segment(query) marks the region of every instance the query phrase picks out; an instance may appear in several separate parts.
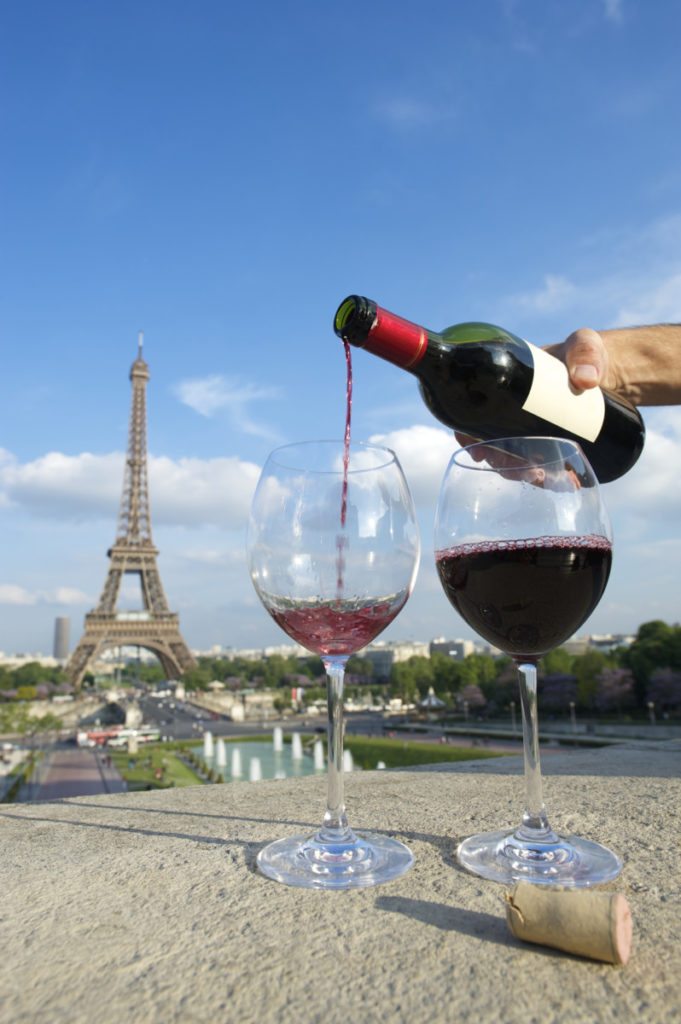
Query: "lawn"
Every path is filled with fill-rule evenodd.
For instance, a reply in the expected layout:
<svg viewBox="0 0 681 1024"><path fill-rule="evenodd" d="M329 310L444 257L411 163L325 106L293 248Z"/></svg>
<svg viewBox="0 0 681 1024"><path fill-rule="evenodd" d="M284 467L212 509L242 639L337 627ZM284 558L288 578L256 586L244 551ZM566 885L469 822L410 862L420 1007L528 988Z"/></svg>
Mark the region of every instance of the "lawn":
<svg viewBox="0 0 681 1024"><path fill-rule="evenodd" d="M501 756L500 754L471 747L458 747L447 744L442 744L386 738L376 738L368 739L352 736L345 738L344 747L350 751L357 766L366 769L375 769L378 761L383 761L387 768L407 767L418 765L491 758Z"/></svg>
<svg viewBox="0 0 681 1024"><path fill-rule="evenodd" d="M132 756L123 751L110 752L113 762L127 783L130 791L153 789L161 789L202 784L202 780L169 749L161 745L150 745L142 748L138 754Z"/></svg>
<svg viewBox="0 0 681 1024"><path fill-rule="evenodd" d="M481 749L395 738L375 738L347 736L345 740L345 748L351 752L357 768L375 769L379 761L383 761L387 768L396 768L456 761L484 759L502 755ZM126 751L112 751L111 756L116 766L127 783L130 791L176 787L202 784L203 780L177 756L179 743L167 744L155 744L142 747L138 754L130 756ZM233 738L242 742L268 739L268 735ZM310 734L302 736L304 744L310 742L314 737ZM289 743L290 735L283 737Z"/></svg>

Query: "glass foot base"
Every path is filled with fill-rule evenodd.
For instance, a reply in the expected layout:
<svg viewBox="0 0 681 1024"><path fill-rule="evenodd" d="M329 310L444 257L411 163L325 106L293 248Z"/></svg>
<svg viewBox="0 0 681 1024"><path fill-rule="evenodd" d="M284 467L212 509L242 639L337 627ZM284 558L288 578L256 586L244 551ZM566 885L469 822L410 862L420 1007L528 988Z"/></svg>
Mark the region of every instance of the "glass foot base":
<svg viewBox="0 0 681 1024"><path fill-rule="evenodd" d="M399 877L411 867L414 858L408 847L394 839L377 835L358 836L349 830L340 841L329 841L318 834L311 837L296 836L275 841L260 851L256 860L259 870L268 877L292 886L319 889L344 889L377 885Z"/></svg>
<svg viewBox="0 0 681 1024"><path fill-rule="evenodd" d="M538 884L550 884L560 887L589 887L607 882L618 876L622 869L622 862L618 856L607 848L595 842L577 837L560 837L549 831L547 840L530 838L520 829L511 833L503 831L486 833L468 838L460 844L457 850L457 859L462 866L475 874L494 881L509 884L523 880Z"/></svg>

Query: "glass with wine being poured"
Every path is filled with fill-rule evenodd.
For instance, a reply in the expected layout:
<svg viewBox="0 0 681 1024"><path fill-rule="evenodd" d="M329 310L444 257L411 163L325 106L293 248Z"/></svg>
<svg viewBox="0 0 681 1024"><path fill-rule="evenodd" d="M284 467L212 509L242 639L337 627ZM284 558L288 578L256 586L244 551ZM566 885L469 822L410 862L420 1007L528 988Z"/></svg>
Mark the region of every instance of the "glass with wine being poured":
<svg viewBox="0 0 681 1024"><path fill-rule="evenodd" d="M322 658L327 674L328 708L327 808L321 828L312 836L296 836L275 841L260 851L257 860L261 872L279 881L308 888L346 888L373 885L400 876L412 863L411 851L397 840L378 835L357 836L349 826L344 805L343 766L343 680L347 658L367 645L397 616L410 595L418 568L419 544L413 501L396 455L389 449L353 442L314 441L284 446L271 453L264 467L253 500L249 522L248 551L251 578L260 599L272 618L293 640Z"/></svg>
<svg viewBox="0 0 681 1024"><path fill-rule="evenodd" d="M568 440L545 437L515 437L472 444L453 454L442 483L435 522L435 563L445 594L455 609L480 636L513 659L518 669L523 726L526 803L521 825L513 831L503 830L474 836L463 841L456 852L460 863L475 874L505 883L521 880L567 887L587 887L617 877L623 865L615 853L591 840L558 836L550 826L543 802L537 719L537 661L549 651L565 642L592 613L606 588L612 555L611 530L595 474L578 445Z"/></svg>

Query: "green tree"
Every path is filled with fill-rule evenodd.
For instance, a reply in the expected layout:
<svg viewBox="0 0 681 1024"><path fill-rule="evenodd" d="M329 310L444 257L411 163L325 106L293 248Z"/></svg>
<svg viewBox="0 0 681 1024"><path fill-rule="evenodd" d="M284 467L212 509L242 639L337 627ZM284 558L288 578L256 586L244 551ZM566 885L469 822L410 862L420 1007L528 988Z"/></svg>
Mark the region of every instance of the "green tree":
<svg viewBox="0 0 681 1024"><path fill-rule="evenodd" d="M600 651L589 649L582 655L574 659L572 674L577 678L577 699L580 707L586 710L591 710L594 706L599 684L599 678L601 674L608 666L608 657Z"/></svg>
<svg viewBox="0 0 681 1024"><path fill-rule="evenodd" d="M424 697L429 687L433 685L434 676L432 661L429 657L415 656L404 661L393 664L390 679L390 691L392 695L401 697L403 701L411 702L418 701L419 695Z"/></svg>
<svg viewBox="0 0 681 1024"><path fill-rule="evenodd" d="M512 700L518 702L519 698L518 681L518 674L515 665L509 657L494 659L495 675L493 679L483 682L480 687L488 702L488 712L493 713L505 712Z"/></svg>
<svg viewBox="0 0 681 1024"><path fill-rule="evenodd" d="M436 652L431 657L432 679L432 685L436 693L441 699L447 694L453 695L458 691L462 683L462 662L446 654Z"/></svg>
<svg viewBox="0 0 681 1024"><path fill-rule="evenodd" d="M371 660L357 655L352 655L348 660L346 667L346 673L350 676L356 677L358 681L366 684L371 682L373 675L373 664Z"/></svg>
<svg viewBox="0 0 681 1024"><path fill-rule="evenodd" d="M205 690L210 682L214 679L209 669L200 666L190 669L183 675L182 680L187 690Z"/></svg>
<svg viewBox="0 0 681 1024"><path fill-rule="evenodd" d="M285 657L281 655L275 654L264 660L264 669L263 673L265 686L269 688L276 688L285 684L287 676L296 672L297 663L297 659L293 657Z"/></svg>
<svg viewBox="0 0 681 1024"><path fill-rule="evenodd" d="M540 662L540 670L542 674L551 675L565 675L573 673L574 656L570 654L565 648L559 647L549 652L543 656Z"/></svg>
<svg viewBox="0 0 681 1024"><path fill-rule="evenodd" d="M0 704L0 734L25 734L28 730L28 723L29 719L27 706L24 704L16 704Z"/></svg>
<svg viewBox="0 0 681 1024"><path fill-rule="evenodd" d="M620 661L626 667L630 668L634 676L637 701L640 707L644 706L647 692L652 676L656 669L681 669L681 625L670 626L659 619L640 625L635 642L627 649L620 653Z"/></svg>
<svg viewBox="0 0 681 1024"><path fill-rule="evenodd" d="M36 687L33 685L21 685L17 687L17 699L21 701L35 701L37 694Z"/></svg>
<svg viewBox="0 0 681 1024"><path fill-rule="evenodd" d="M462 688L459 694L459 703L462 708L466 704L471 711L479 711L485 706L487 702L482 690L477 684L468 684Z"/></svg>

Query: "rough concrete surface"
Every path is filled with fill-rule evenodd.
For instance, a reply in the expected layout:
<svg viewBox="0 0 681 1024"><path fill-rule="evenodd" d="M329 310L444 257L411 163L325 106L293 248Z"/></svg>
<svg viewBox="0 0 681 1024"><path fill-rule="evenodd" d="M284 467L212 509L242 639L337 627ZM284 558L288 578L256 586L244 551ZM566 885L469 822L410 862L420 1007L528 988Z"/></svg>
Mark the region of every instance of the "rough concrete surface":
<svg viewBox="0 0 681 1024"><path fill-rule="evenodd" d="M567 1022L681 1021L681 781L681 743L669 742L652 749L613 748L546 757L545 795L553 827L601 840L626 858L623 875L609 887L627 895L634 915L634 950L628 966L618 968L519 943L506 929L502 887L459 870L452 857L457 841L473 832L517 824L522 808L522 765L517 757L418 771L352 773L345 786L352 827L388 832L410 844L416 864L402 879L375 888L343 893L297 890L262 878L253 867L260 846L280 836L316 830L324 811L325 781L318 778L186 788L155 793L121 794L0 808L3 955L0 959L0 1016L5 1024L79 1024L83 1022L361 1022L388 1021Z"/></svg>

